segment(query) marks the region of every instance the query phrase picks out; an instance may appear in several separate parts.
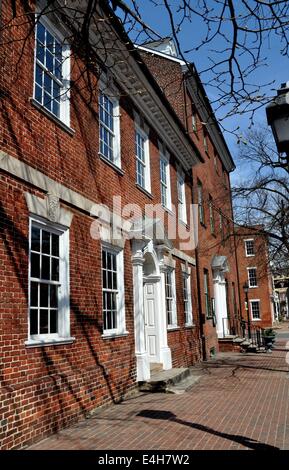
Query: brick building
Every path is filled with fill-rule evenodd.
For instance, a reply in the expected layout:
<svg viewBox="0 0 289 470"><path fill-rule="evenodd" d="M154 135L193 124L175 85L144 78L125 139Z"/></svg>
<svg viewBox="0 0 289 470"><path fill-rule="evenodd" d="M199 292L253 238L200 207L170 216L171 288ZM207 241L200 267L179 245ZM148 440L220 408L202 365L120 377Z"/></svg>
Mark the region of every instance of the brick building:
<svg viewBox="0 0 289 470"><path fill-rule="evenodd" d="M193 202L198 205L198 243L196 252L200 314L202 321L203 346L206 357L213 356L218 349L218 339L239 332L240 316L240 299L233 222L233 215L230 184L230 172L234 170L235 166L196 70L193 64L188 65L176 56L174 45L170 39L159 42L149 43L139 47L142 57L185 126L188 134L200 151L204 161L192 169Z"/></svg>
<svg viewBox="0 0 289 470"><path fill-rule="evenodd" d="M194 66L187 68L174 54L172 42L165 42L166 52L156 51L158 43L135 49L104 1L99 15L107 20L100 22L100 36L106 44L113 42L109 57L109 67L80 73L86 65L83 59L62 40L69 34L55 11L37 17L36 28L30 28L36 14L32 5L27 22L20 20L22 2L17 2L18 15L3 32L0 59L3 72L0 77L1 110L0 163L1 244L0 249L0 311L1 449L16 448L61 428L105 403L118 401L138 383L150 378L152 364L158 363L163 369L191 365L214 354L218 349L218 338L238 331L241 309L229 177L234 165ZM2 25L12 19L11 2L2 1ZM105 60L106 51L99 49L98 54ZM191 203L196 203L197 211L192 210ZM200 238L196 250L197 231Z"/></svg>
<svg viewBox="0 0 289 470"><path fill-rule="evenodd" d="M194 252L182 247L192 231L190 205L192 198L191 167L203 159L181 121L136 52L121 39L123 33L117 21L106 21L103 33L115 38L115 64L99 76L90 76L96 82L96 98L91 102L87 82L76 73L83 64L61 41L66 32L55 12L38 18L35 31L21 47L31 25L27 21L4 30L0 54L4 72L0 76L2 97L0 166L1 172L1 301L0 305L1 397L1 448L13 448L55 431L101 404L120 400L129 389L150 377L150 363L159 363L165 369L193 364L202 358L196 288L197 278ZM2 23L12 17L11 2L2 2ZM158 217L145 212L145 206L158 204ZM176 235L170 240L167 235L169 225L176 228ZM66 88L68 83L75 83L71 89ZM105 10L100 15L112 14ZM21 50L21 61L16 65Z"/></svg>
<svg viewBox="0 0 289 470"><path fill-rule="evenodd" d="M247 227L245 228L239 227L235 229L236 237L236 241L238 265L240 284L241 299L243 306L245 303L245 293L243 287L246 283L248 286L248 306L251 324L257 328L262 328L271 327L275 321L274 308L274 302L272 280L272 275L270 271L270 266L268 254L268 239L260 233L260 227L256 226L251 229ZM243 319L248 322L247 312L243 312Z"/></svg>

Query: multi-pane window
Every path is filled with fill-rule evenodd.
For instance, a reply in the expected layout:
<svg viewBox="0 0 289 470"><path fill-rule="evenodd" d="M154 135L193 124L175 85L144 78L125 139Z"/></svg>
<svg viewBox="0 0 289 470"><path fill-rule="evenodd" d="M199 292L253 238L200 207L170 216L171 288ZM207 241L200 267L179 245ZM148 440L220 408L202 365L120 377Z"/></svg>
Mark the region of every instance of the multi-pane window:
<svg viewBox="0 0 289 470"><path fill-rule="evenodd" d="M209 283L209 277L208 270L205 269L204 272L204 291L205 303L206 317L209 318L212 316L211 313L210 302Z"/></svg>
<svg viewBox="0 0 289 470"><path fill-rule="evenodd" d="M167 172L167 168L169 164L167 160L162 158L160 160L160 174L161 194L161 202L164 207L168 207L168 183Z"/></svg>
<svg viewBox="0 0 289 470"><path fill-rule="evenodd" d="M220 213L220 220L219 218L220 225L220 229L221 239L223 243L225 239L224 224L223 215L221 211Z"/></svg>
<svg viewBox="0 0 289 470"><path fill-rule="evenodd" d="M192 107L192 128L194 133L198 132L197 131L197 116L196 111L194 107L194 104Z"/></svg>
<svg viewBox="0 0 289 470"><path fill-rule="evenodd" d="M185 323L187 325L191 325L192 323L192 307L191 296L190 281L190 277L187 273L183 273L183 299L184 303Z"/></svg>
<svg viewBox="0 0 289 470"><path fill-rule="evenodd" d="M214 234L215 232L215 222L214 213L213 200L211 196L209 194L209 209L210 225L211 233Z"/></svg>
<svg viewBox="0 0 289 470"><path fill-rule="evenodd" d="M117 320L117 312L118 308L117 304L118 300L118 290L117 267L117 254L107 250L103 248L102 253L102 265L103 297L103 327L104 331L109 330L116 330L118 327Z"/></svg>
<svg viewBox="0 0 289 470"><path fill-rule="evenodd" d="M137 128L135 132L135 141L136 163L136 178L137 184L148 191L150 191L150 178L149 171L150 171L149 164L148 136L142 130Z"/></svg>
<svg viewBox="0 0 289 470"><path fill-rule="evenodd" d="M174 278L174 271L172 270L168 270L165 274L165 287L166 303L167 321L167 325L170 326L175 326L177 322L176 317L175 293Z"/></svg>
<svg viewBox="0 0 289 470"><path fill-rule="evenodd" d="M105 334L123 333L125 328L124 305L124 288L123 265L123 253L112 248L106 247L102 247L102 282L103 304L103 329Z"/></svg>
<svg viewBox="0 0 289 470"><path fill-rule="evenodd" d="M63 106L68 102L67 87L67 76L69 72L67 69L69 67L68 50L63 44L61 40L47 27L45 23L38 21L36 25L36 53L35 76L34 99L38 102L45 108L57 117L65 121L68 119L67 113L64 112Z"/></svg>
<svg viewBox="0 0 289 470"><path fill-rule="evenodd" d="M204 210L203 191L203 187L201 182L199 181L198 180L197 189L198 201L199 217L200 223L203 224L205 223L204 214Z"/></svg>
<svg viewBox="0 0 289 470"><path fill-rule="evenodd" d="M218 167L218 157L215 151L214 156L214 168L216 173L219 174Z"/></svg>
<svg viewBox="0 0 289 470"><path fill-rule="evenodd" d="M203 143L205 151L208 152L208 142L207 131L205 127L203 125Z"/></svg>
<svg viewBox="0 0 289 470"><path fill-rule="evenodd" d="M186 223L187 223L186 203L185 192L185 183L184 178L182 175L178 175L177 182L178 205L178 207L179 219Z"/></svg>
<svg viewBox="0 0 289 470"><path fill-rule="evenodd" d="M249 287L256 287L258 286L257 277L257 269L255 268L248 268L248 275Z"/></svg>
<svg viewBox="0 0 289 470"><path fill-rule="evenodd" d="M61 286L60 271L60 266L61 262L60 255L60 244L61 232L56 231L41 227L39 224L32 222L31 226L30 249L30 319L29 323L30 327L30 337L38 337L42 335L57 335L59 332L59 294Z"/></svg>
<svg viewBox="0 0 289 470"><path fill-rule="evenodd" d="M248 240L245 240L245 246L246 252L246 256L254 256L255 254L254 244L254 240L252 239Z"/></svg>
<svg viewBox="0 0 289 470"><path fill-rule="evenodd" d="M114 160L114 141L115 137L114 130L114 104L112 100L107 96L101 92L99 95L99 121L100 153L104 156L109 160L113 162Z"/></svg>
<svg viewBox="0 0 289 470"><path fill-rule="evenodd" d="M251 301L250 302L251 308L251 312L252 318L253 320L260 319L260 301L258 300L253 300Z"/></svg>

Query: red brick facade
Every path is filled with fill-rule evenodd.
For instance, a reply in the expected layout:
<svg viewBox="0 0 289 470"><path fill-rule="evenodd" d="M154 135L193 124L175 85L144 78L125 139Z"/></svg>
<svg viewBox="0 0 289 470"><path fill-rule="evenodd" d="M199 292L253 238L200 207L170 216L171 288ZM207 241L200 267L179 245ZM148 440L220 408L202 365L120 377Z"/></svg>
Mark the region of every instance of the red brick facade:
<svg viewBox="0 0 289 470"><path fill-rule="evenodd" d="M240 308L238 280L235 245L233 233L233 218L229 172L224 163L222 155L218 154L216 147L209 135L199 113L200 104L194 101L190 88L189 80L185 74L180 63L162 55L156 54L147 50L142 50L143 59L150 69L180 118L184 121L188 133L200 151L205 163L194 167L192 172L193 202L198 205L198 184L202 183L204 219L202 224L199 217L197 257L199 282L198 290L201 303L201 312L204 323L204 332L207 358L218 349L218 345L215 324L212 319L205 319L206 315L204 288L204 270L208 270L209 280L209 297L214 298L213 274L211 264L214 256L224 256L228 259L229 268L225 275L227 286L227 309L231 333L235 334L239 333ZM210 225L210 199L211 197L214 222L214 231ZM207 149L204 148L204 132L206 133ZM192 115L194 111L195 117L195 129L193 123Z"/></svg>
<svg viewBox="0 0 289 470"><path fill-rule="evenodd" d="M47 192L29 183L6 166L1 169L0 199L1 203L0 287L1 291L0 310L1 331L0 336L1 368L1 424L0 433L1 449L15 448L56 431L101 405L118 401L136 384L136 361L135 352L133 283L131 241L126 241L124 250L125 313L127 336L103 339L101 256L101 241L92 239L90 231L93 220L88 213L60 198L60 206L74 215L69 232L70 296L70 324L71 344L30 347L25 346L28 332L29 217L25 194L35 195L44 201ZM145 204L160 203L159 154L157 138L166 139L149 126L149 137L151 173L151 196L142 190L135 184L135 129L132 100L125 94L120 99L121 159L123 164L120 172L98 156L99 148L97 111L97 99L89 106L82 88L84 84L79 80L71 93L70 112L70 130L63 129L61 125L34 106L32 101L34 68L34 38L30 37L16 72L15 66L22 42L0 46L1 60L7 73L0 75L2 104L1 115L1 162L12 157L34 169L92 202L105 204L111 208L113 195L122 196L122 204L135 203L144 211ZM178 329L168 332L168 344L171 349L173 367L188 366L201 359L195 265L191 265L191 285L194 326L185 328L181 265L186 262L173 255L176 266L177 318ZM177 169L175 156L170 154L170 169L172 204L177 205ZM23 37L27 25L5 32L14 38ZM192 198L189 173L186 177L186 192L187 208ZM9 2L3 2L3 22L11 15ZM179 249L179 240L175 239L174 247ZM166 218L172 216L165 211Z"/></svg>
<svg viewBox="0 0 289 470"><path fill-rule="evenodd" d="M274 316L272 278L270 271L268 253L268 240L258 232L258 227L253 227L251 230L247 228L236 228L236 239L237 253L240 281L240 286L242 305L245 306L246 299L243 287L246 282L249 286L248 295L250 319L254 327L261 328L272 327ZM249 268L256 268L256 286L250 287L249 272ZM252 310L252 301L258 301L259 305L259 318L254 318ZM246 242L250 242L252 247L252 254L247 254ZM243 317L245 321L248 321L247 311L243 307Z"/></svg>
<svg viewBox="0 0 289 470"><path fill-rule="evenodd" d="M143 109L135 104L135 98L124 92L122 82L114 81L120 92L119 104L121 155L121 169L99 157L98 86L90 103L84 78L77 78L75 63L79 65L79 58L71 60L73 86L70 101L70 127L65 126L33 101L34 63L34 34L26 42L21 61L17 64L29 23L17 26L17 18L9 29L3 32L0 59L4 72L0 77L1 114L0 119L0 226L1 230L0 259L0 371L1 391L0 440L2 449L18 448L57 430L106 403L120 401L126 393L136 386L143 350L139 350L135 319L137 307L135 273L145 259L135 259L134 241L126 240L123 247L124 269L124 296L126 332L114 337L103 337L102 265L101 254L103 241L91 237L91 227L95 220L90 212L94 204L103 204L113 211L113 196L122 196L122 206L133 203L139 206L143 216L146 204L161 204L159 140L169 146L172 131L185 156L191 148L190 166L184 173L187 214L187 230L194 231L189 209L191 202L198 204L198 181L203 184L204 223L199 225L199 241L197 249L183 249L179 234L173 240L173 248L162 248L166 240L153 240L154 252L164 253L155 276L161 284L165 270L170 265L175 266L176 304L177 319L175 327L166 331L162 346L169 367L189 366L211 355L218 350L215 319L211 315L215 288L212 268L214 260L224 264L223 288L227 284L227 331L238 333L240 310L234 239L231 235L233 222L229 177L233 164L218 153L211 138L207 135L208 149L204 150L203 133L199 116L196 133L192 128L192 98L184 84L180 63L145 54L141 54L151 73L152 89L145 90L149 96L161 97L161 114L174 121L174 125L160 133L149 115L142 114ZM29 333L29 220L33 214L53 222L49 197L51 188L56 191L59 204L57 210L69 215L69 291L70 334L66 342L46 345L27 344ZM151 184L151 194L136 185L135 112L141 114L148 129ZM169 149L170 186L173 208L178 206L177 180L183 157ZM193 323L185 325L183 272L190 273ZM161 210L166 230L170 220L178 219L177 210ZM208 272L208 295L211 313L207 319L204 286L204 269ZM2 3L2 23L11 17L10 2ZM209 209L211 195L216 230L211 234ZM143 239L142 256L149 244ZM143 63L143 74L151 76ZM38 208L33 211L30 201L34 201ZM91 79L98 85L97 77ZM203 163L191 168L203 159ZM220 211L223 221L220 227Z"/></svg>

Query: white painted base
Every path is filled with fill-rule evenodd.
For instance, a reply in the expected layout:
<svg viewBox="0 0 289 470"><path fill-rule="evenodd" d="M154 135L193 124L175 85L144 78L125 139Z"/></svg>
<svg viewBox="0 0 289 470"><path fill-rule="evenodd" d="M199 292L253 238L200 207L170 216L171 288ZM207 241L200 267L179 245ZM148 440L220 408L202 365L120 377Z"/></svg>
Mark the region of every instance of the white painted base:
<svg viewBox="0 0 289 470"><path fill-rule="evenodd" d="M160 361L163 365L163 368L164 370L168 370L172 368L172 364L171 349L168 347L164 347L160 349Z"/></svg>
<svg viewBox="0 0 289 470"><path fill-rule="evenodd" d="M143 352L145 353L136 353L136 357L137 375L137 381L139 382L146 381L150 379L150 365L147 352Z"/></svg>

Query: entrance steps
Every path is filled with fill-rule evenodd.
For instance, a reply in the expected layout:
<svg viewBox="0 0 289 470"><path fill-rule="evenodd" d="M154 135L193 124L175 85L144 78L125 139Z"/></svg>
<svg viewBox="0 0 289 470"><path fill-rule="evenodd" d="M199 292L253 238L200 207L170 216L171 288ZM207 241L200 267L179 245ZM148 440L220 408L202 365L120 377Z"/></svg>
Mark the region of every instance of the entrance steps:
<svg viewBox="0 0 289 470"><path fill-rule="evenodd" d="M220 352L254 352L256 353L265 351L265 348L256 346L252 341L242 337L238 336L231 335L224 338L220 338L218 339L219 349Z"/></svg>
<svg viewBox="0 0 289 470"><path fill-rule="evenodd" d="M145 382L140 382L139 387L140 391L146 392L157 393L168 393L181 394L186 391L199 380L201 376L195 375L197 371L192 368L175 368L168 370L161 370L157 368L151 368L151 376L149 380Z"/></svg>

